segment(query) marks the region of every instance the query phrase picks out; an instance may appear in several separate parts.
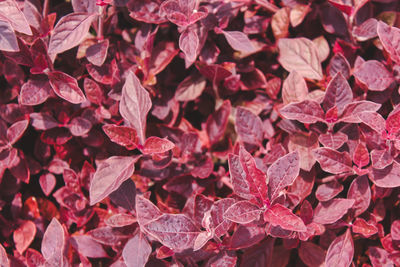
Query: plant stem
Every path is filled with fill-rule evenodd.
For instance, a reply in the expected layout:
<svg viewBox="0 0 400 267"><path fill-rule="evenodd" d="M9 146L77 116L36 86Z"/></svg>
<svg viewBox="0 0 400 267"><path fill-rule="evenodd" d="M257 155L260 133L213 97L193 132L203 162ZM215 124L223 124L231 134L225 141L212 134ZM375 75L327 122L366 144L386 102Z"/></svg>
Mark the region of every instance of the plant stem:
<svg viewBox="0 0 400 267"><path fill-rule="evenodd" d="M49 10L49 0L44 0L43 7L43 12L42 14L43 18L46 18L48 14Z"/></svg>
<svg viewBox="0 0 400 267"><path fill-rule="evenodd" d="M103 35L104 27L103 22L104 22L103 18L104 8L103 6L99 6L99 11L98 28L98 35L97 33L98 40L103 40L104 36Z"/></svg>

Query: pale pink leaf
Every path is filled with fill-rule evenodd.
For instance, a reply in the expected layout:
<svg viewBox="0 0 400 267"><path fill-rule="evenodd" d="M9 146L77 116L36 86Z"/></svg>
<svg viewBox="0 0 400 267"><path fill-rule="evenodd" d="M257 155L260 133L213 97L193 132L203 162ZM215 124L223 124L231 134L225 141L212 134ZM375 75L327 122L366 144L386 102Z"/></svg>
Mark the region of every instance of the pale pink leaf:
<svg viewBox="0 0 400 267"><path fill-rule="evenodd" d="M186 58L188 62L193 62L196 60L197 54L197 50L199 46L199 38L195 30L186 29L180 36L179 41L179 45L180 49L184 52Z"/></svg>
<svg viewBox="0 0 400 267"><path fill-rule="evenodd" d="M321 63L319 59L317 49L312 41L303 37L298 38L282 38L278 40L279 55L278 59L280 63L287 71L291 72L295 70L304 77L310 79L321 80L323 76L322 71Z"/></svg>
<svg viewBox="0 0 400 267"><path fill-rule="evenodd" d="M344 267L348 267L351 265L354 254L354 247L353 240L351 235L351 231L348 229L344 234L340 236L333 240L328 249L327 254L325 259L325 263L326 267L337 267L339 266Z"/></svg>
<svg viewBox="0 0 400 267"><path fill-rule="evenodd" d="M109 47L109 40L105 39L87 48L86 53L86 57L90 63L91 63L96 66L100 66L103 65L104 61L106 60L108 47Z"/></svg>
<svg viewBox="0 0 400 267"><path fill-rule="evenodd" d="M319 142L324 146L329 148L336 149L340 148L348 139L348 136L345 134L341 132L332 133L330 132L328 133L319 135Z"/></svg>
<svg viewBox="0 0 400 267"><path fill-rule="evenodd" d="M382 169L378 169L372 168L372 170L368 175L372 182L376 185L383 188L394 188L400 186L400 164L395 161L392 161L394 162L390 165Z"/></svg>
<svg viewBox="0 0 400 267"><path fill-rule="evenodd" d="M347 172L352 172L352 161L349 154L346 152L339 152L330 148L321 147L323 148L318 148L313 150L314 156L319 163L322 169L327 172L334 174L339 174Z"/></svg>
<svg viewBox="0 0 400 267"><path fill-rule="evenodd" d="M251 53L255 51L255 48L252 43L249 39L247 35L242 32L238 31L222 31L222 32L226 39L229 44L233 49L243 53Z"/></svg>
<svg viewBox="0 0 400 267"><path fill-rule="evenodd" d="M20 104L25 105L38 105L44 103L51 94L52 89L49 82L45 80L33 79L31 79L22 85L19 97L18 99Z"/></svg>
<svg viewBox="0 0 400 267"><path fill-rule="evenodd" d="M305 232L307 229L302 219L296 215L289 209L285 207L280 204L274 204L271 208L267 209L265 213L264 214L264 220L275 226L278 226L285 230L301 232Z"/></svg>
<svg viewBox="0 0 400 267"><path fill-rule="evenodd" d="M38 130L47 130L58 127L60 125L59 124L53 117L46 113L31 113L30 116L30 122L33 127Z"/></svg>
<svg viewBox="0 0 400 267"><path fill-rule="evenodd" d="M369 90L374 91L383 91L391 85L395 81L392 73L388 71L386 67L380 62L375 60L368 60L359 67L354 71L354 76L362 83L367 86Z"/></svg>
<svg viewBox="0 0 400 267"><path fill-rule="evenodd" d="M69 122L68 127L72 135L77 136L84 136L88 134L92 127L92 123L88 120L82 117L75 117Z"/></svg>
<svg viewBox="0 0 400 267"><path fill-rule="evenodd" d="M73 235L69 240L70 243L74 249L82 255L86 257L93 258L103 258L108 257L108 256L106 252L100 243L96 242L91 236L87 235Z"/></svg>
<svg viewBox="0 0 400 267"><path fill-rule="evenodd" d="M295 103L291 103L279 110L280 114L285 118L291 120L297 120L303 123L315 123L319 121L324 121L324 116L325 118L324 112L321 107L319 103L311 100L303 100L305 101Z"/></svg>
<svg viewBox="0 0 400 267"><path fill-rule="evenodd" d="M83 13L70 13L60 19L54 28L49 42L48 52L53 58L58 54L70 49L78 45L85 39L91 25L91 24L95 17L95 14Z"/></svg>
<svg viewBox="0 0 400 267"><path fill-rule="evenodd" d="M0 2L0 21L8 21L13 29L26 35L32 35L32 32L29 24L24 14L19 8L17 2L14 0L6 0Z"/></svg>
<svg viewBox="0 0 400 267"><path fill-rule="evenodd" d="M62 266L63 259L63 255L65 244L65 236L63 227L57 219L54 217L46 229L44 234L41 246L41 250L42 254L46 261L59 264L58 266Z"/></svg>
<svg viewBox="0 0 400 267"><path fill-rule="evenodd" d="M282 157L277 160L269 167L267 172L268 182L268 194L271 201L278 197L281 191L286 187L292 185L295 180L299 174L300 168L300 161L299 154L296 150Z"/></svg>
<svg viewBox="0 0 400 267"><path fill-rule="evenodd" d="M179 251L187 249L193 248L195 240L200 231L196 226L189 218L182 214L164 214L156 219L149 222L143 226L144 230L159 241L159 242L173 250Z"/></svg>
<svg viewBox="0 0 400 267"><path fill-rule="evenodd" d="M376 169L381 169L385 168L391 164L392 164L393 160L393 158L389 151L386 149L381 149L383 150L377 149L375 149L370 152L371 157L372 167Z"/></svg>
<svg viewBox="0 0 400 267"><path fill-rule="evenodd" d="M244 200L245 201L240 201L234 204L227 209L224 214L224 218L237 223L242 224L246 224L258 219L260 215L261 211L257 206L252 203L248 201Z"/></svg>
<svg viewBox="0 0 400 267"><path fill-rule="evenodd" d="M392 27L388 25L382 21L379 21L377 25L377 33L382 44L385 49L389 54L392 60L399 64L400 64L400 29L396 27Z"/></svg>
<svg viewBox="0 0 400 267"><path fill-rule="evenodd" d="M127 267L143 267L145 266L152 251L151 245L149 243L146 239L141 232L139 232L127 242L122 252L122 256Z"/></svg>
<svg viewBox="0 0 400 267"><path fill-rule="evenodd" d="M326 112L333 107L337 107L339 115L343 112L345 105L351 103L353 98L352 90L345 77L339 71L332 79L329 83L326 90L324 100L323 98L322 106Z"/></svg>
<svg viewBox="0 0 400 267"><path fill-rule="evenodd" d="M10 263L6 252L3 246L0 243L0 265L3 267L10 267Z"/></svg>
<svg viewBox="0 0 400 267"><path fill-rule="evenodd" d="M223 215L228 208L235 203L235 200L231 198L224 198L215 202L210 211L211 219L211 225L214 231L214 233L216 237L220 237L226 233L229 229L233 223L230 221L226 220L223 216Z"/></svg>
<svg viewBox="0 0 400 267"><path fill-rule="evenodd" d="M17 142L22 136L27 128L29 124L29 120L23 120L16 122L10 126L7 130L7 137L8 141L11 145Z"/></svg>
<svg viewBox="0 0 400 267"><path fill-rule="evenodd" d="M137 221L136 218L129 214L121 213L119 214L115 214L105 220L105 222L108 226L115 227L122 227L130 225L136 222Z"/></svg>
<svg viewBox="0 0 400 267"><path fill-rule="evenodd" d="M79 88L77 80L73 77L65 73L58 71L51 71L48 75L51 86L56 94L60 97L74 104L79 104L85 101L87 99L80 88Z"/></svg>
<svg viewBox="0 0 400 267"><path fill-rule="evenodd" d="M305 100L308 94L308 88L306 83L303 77L295 70L293 70L287 77L284 82L282 88L282 95L283 103L286 105L292 102L301 102Z"/></svg>
<svg viewBox="0 0 400 267"><path fill-rule="evenodd" d="M386 120L385 124L385 128L388 132L390 134L396 134L400 129L400 106L399 106L394 109L394 110L390 112ZM382 133L383 132L379 133L382 134Z"/></svg>
<svg viewBox="0 0 400 267"><path fill-rule="evenodd" d="M373 129L379 134L382 134L385 130L385 119L379 113L371 111L366 111L359 114L358 115L361 121Z"/></svg>
<svg viewBox="0 0 400 267"><path fill-rule="evenodd" d="M55 188L56 184L56 180L55 176L51 173L45 173L47 174L42 174L39 178L39 183L42 189L43 193L47 196L49 196L53 189Z"/></svg>
<svg viewBox="0 0 400 267"><path fill-rule="evenodd" d="M197 99L203 92L206 87L206 83L207 83L206 79L202 76L196 77L192 76L188 76L179 84L175 93L175 96L176 100L181 101L191 101Z"/></svg>
<svg viewBox="0 0 400 267"><path fill-rule="evenodd" d="M20 50L16 36L13 30L8 22L0 20L0 50L8 52L17 52Z"/></svg>
<svg viewBox="0 0 400 267"><path fill-rule="evenodd" d="M133 156L129 157L125 156L113 156L101 162L98 166L90 185L89 193L90 197L90 205L94 205L102 200L114 191L118 189L121 184L126 180L130 178L134 171L134 165L138 158Z"/></svg>
<svg viewBox="0 0 400 267"><path fill-rule="evenodd" d="M145 135L147 115L151 108L152 102L149 94L145 88L141 84L139 80L133 72L129 72L122 90L122 97L119 106L119 110L126 123L130 126L135 129L138 134L140 142L143 144L145 140Z"/></svg>
<svg viewBox="0 0 400 267"><path fill-rule="evenodd" d="M28 248L34 239L36 234L36 226L34 222L30 221L23 221L19 226L13 233L13 238L17 251L21 254Z"/></svg>
<svg viewBox="0 0 400 267"><path fill-rule="evenodd" d="M313 221L317 223L324 224L330 224L335 222L344 216L347 212L353 205L356 201L353 199L348 199L336 198L325 202L320 202L314 210L314 214Z"/></svg>
<svg viewBox="0 0 400 267"><path fill-rule="evenodd" d="M141 227L155 219L159 218L162 214L158 207L154 205L151 201L141 196L137 195L136 198L136 206L135 208L138 222Z"/></svg>

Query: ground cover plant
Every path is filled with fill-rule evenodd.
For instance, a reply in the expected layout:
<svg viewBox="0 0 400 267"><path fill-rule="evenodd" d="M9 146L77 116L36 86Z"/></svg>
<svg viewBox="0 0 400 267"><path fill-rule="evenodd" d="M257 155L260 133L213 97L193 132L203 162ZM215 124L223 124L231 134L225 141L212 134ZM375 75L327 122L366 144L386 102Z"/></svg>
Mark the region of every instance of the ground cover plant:
<svg viewBox="0 0 400 267"><path fill-rule="evenodd" d="M400 266L400 2L394 0L71 0L0 0L0 266L224 266Z"/></svg>

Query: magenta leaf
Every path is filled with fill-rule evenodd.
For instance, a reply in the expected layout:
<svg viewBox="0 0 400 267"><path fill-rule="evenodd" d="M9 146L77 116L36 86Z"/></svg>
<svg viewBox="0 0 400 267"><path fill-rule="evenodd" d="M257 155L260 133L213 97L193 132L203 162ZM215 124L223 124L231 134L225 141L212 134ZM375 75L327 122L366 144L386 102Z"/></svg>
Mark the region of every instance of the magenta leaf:
<svg viewBox="0 0 400 267"><path fill-rule="evenodd" d="M164 245L168 247L173 250L180 251L186 249L193 248L195 240L200 231L195 225L189 218L182 214L165 214L155 219L142 226L144 230Z"/></svg>
<svg viewBox="0 0 400 267"><path fill-rule="evenodd" d="M287 71L291 72L295 70L304 77L310 79L321 80L323 76L322 71L321 63L319 59L317 49L312 41L306 38L301 37L299 38L292 38L294 39L285 38L279 39L278 46L280 54L278 59L280 63Z"/></svg>
<svg viewBox="0 0 400 267"><path fill-rule="evenodd" d="M324 202L320 202L314 210L314 214L313 221L317 223L324 224L330 224L335 222L344 216L351 207L355 203L355 199L346 199L337 198Z"/></svg>
<svg viewBox="0 0 400 267"><path fill-rule="evenodd" d="M268 182L268 191L269 199L272 201L277 198L283 189L288 186L293 184L293 183L299 174L300 168L300 162L299 153L296 151L288 154L282 157L277 160L269 167L267 172Z"/></svg>
<svg viewBox="0 0 400 267"><path fill-rule="evenodd" d="M301 232L305 232L307 229L304 223L301 218L297 216L289 209L285 207L280 204L274 204L271 208L267 209L267 210L264 214L264 220L275 226L278 226L286 230Z"/></svg>
<svg viewBox="0 0 400 267"><path fill-rule="evenodd" d="M244 143L253 144L257 145L261 143L263 139L263 127L261 119L252 112L251 111L241 107L236 107L236 113L235 120L236 122L235 127L236 131Z"/></svg>
<svg viewBox="0 0 400 267"><path fill-rule="evenodd" d="M246 224L258 219L261 213L261 210L255 205L248 201L244 200L245 201L240 201L234 204L227 209L223 215L225 219L241 224Z"/></svg>
<svg viewBox="0 0 400 267"><path fill-rule="evenodd" d="M127 267L143 267L145 266L152 251L152 249L149 243L146 239L141 232L139 232L127 242L122 252L122 255L125 263Z"/></svg>
<svg viewBox="0 0 400 267"><path fill-rule="evenodd" d="M310 100L305 100L301 102L291 103L279 110L280 114L285 118L291 120L297 120L304 123L315 123L319 121L324 121L325 116L323 111L321 107L317 102Z"/></svg>
<svg viewBox="0 0 400 267"><path fill-rule="evenodd" d="M106 252L103 248L101 244L95 241L91 236L87 235L75 235L70 238L69 241L73 248L82 255L86 257L95 258L101 258L108 257L107 253Z"/></svg>
<svg viewBox="0 0 400 267"><path fill-rule="evenodd" d="M20 9L18 6L17 2L14 0L6 0L1 2L0 3L0 20L3 21L8 21L13 29L26 35L32 35L32 32L28 22L24 14Z"/></svg>
<svg viewBox="0 0 400 267"><path fill-rule="evenodd" d="M154 136L150 136L152 137L147 138L144 144L142 151L144 154L163 153L168 151L174 148L175 144L165 138L161 138Z"/></svg>
<svg viewBox="0 0 400 267"><path fill-rule="evenodd" d="M400 44L399 40L400 36L400 29L395 27L392 27L388 25L382 21L377 22L377 33L382 44L385 49L389 54L392 60L399 64L400 64L400 51L399 53Z"/></svg>
<svg viewBox="0 0 400 267"><path fill-rule="evenodd" d="M308 88L306 83L303 77L295 70L293 70L288 76L285 80L282 87L282 95L283 103L287 105L288 104L292 102L301 102L305 100L308 94Z"/></svg>
<svg viewBox="0 0 400 267"><path fill-rule="evenodd" d="M122 97L119 106L119 110L126 123L130 126L135 129L138 134L140 142L143 144L145 140L146 121L147 115L151 108L152 102L149 94L145 88L141 84L139 80L133 72L129 72L122 90Z"/></svg>
<svg viewBox="0 0 400 267"><path fill-rule="evenodd" d="M383 91L390 86L393 81L394 83L394 78L391 72L389 72L383 64L378 61L374 60L370 60L365 62L359 67L355 70L354 75L357 79L368 87L372 91Z"/></svg>
<svg viewBox="0 0 400 267"><path fill-rule="evenodd" d="M44 258L48 263L53 264L58 264L58 266L62 266L63 260L63 256L64 248L66 243L65 238L64 228L56 218L54 217L46 229L44 234L41 246L41 251Z"/></svg>
<svg viewBox="0 0 400 267"><path fill-rule="evenodd" d="M394 188L400 186L400 164L395 161L393 161L393 163L382 169L378 169L372 168L372 169L368 176L374 184L380 187L385 188Z"/></svg>
<svg viewBox="0 0 400 267"><path fill-rule="evenodd" d="M82 13L70 13L60 19L54 28L49 43L48 53L50 54L50 57L54 58L58 54L70 49L78 45L83 41L87 34L92 22L96 16L94 14Z"/></svg>
<svg viewBox="0 0 400 267"><path fill-rule="evenodd" d="M242 32L238 31L222 31L222 32L226 39L229 44L233 49L243 53L251 53L255 51L256 50L252 43L249 39L247 35Z"/></svg>
<svg viewBox="0 0 400 267"><path fill-rule="evenodd" d="M326 254L325 250L323 249L319 246L313 243L309 242L301 242L301 244L299 250L299 256L302 261L308 266L321 266L323 265L325 260Z"/></svg>
<svg viewBox="0 0 400 267"><path fill-rule="evenodd" d="M100 66L103 65L104 61L106 60L108 47L109 47L109 43L108 39L99 42L87 48L86 53L86 57L90 63L91 63L96 66Z"/></svg>
<svg viewBox="0 0 400 267"><path fill-rule="evenodd" d="M90 185L90 205L94 205L102 200L115 190L126 180L130 178L134 171L134 165L138 158L138 156L134 157L112 156L99 164Z"/></svg>
<svg viewBox="0 0 400 267"><path fill-rule="evenodd" d="M332 79L329 83L326 90L324 100L323 98L322 106L324 109L326 111L334 107L338 107L338 114L342 113L346 104L348 104L352 102L353 97L351 88L346 79L339 71Z"/></svg>
<svg viewBox="0 0 400 267"><path fill-rule="evenodd" d="M352 160L347 152L338 152L330 148L318 148L313 150L314 156L320 164L322 169L327 172L334 174L339 174L352 171Z"/></svg>
<svg viewBox="0 0 400 267"><path fill-rule="evenodd" d="M85 101L86 98L82 91L79 87L76 79L72 77L65 73L58 71L53 71L48 74L50 84L56 94L60 97L74 104L79 104Z"/></svg>
<svg viewBox="0 0 400 267"><path fill-rule="evenodd" d="M199 47L199 38L195 30L186 29L180 36L179 41L179 46L182 51L183 51L188 62L193 62L196 60L198 47Z"/></svg>
<svg viewBox="0 0 400 267"><path fill-rule="evenodd" d="M135 149L137 145L138 141L137 133L136 133L135 129L134 129L130 127L107 124L102 127L107 136L109 137L111 141L125 147L126 149L131 150Z"/></svg>
<svg viewBox="0 0 400 267"><path fill-rule="evenodd" d="M351 265L354 253L354 247L353 240L349 228L344 234L334 239L330 246L329 246L325 260L325 265L328 267L335 267L340 266L347 267Z"/></svg>
<svg viewBox="0 0 400 267"><path fill-rule="evenodd" d="M225 100L221 106L214 113L209 116L206 122L206 129L211 145L215 144L216 143L223 137L231 110L231 103L229 100Z"/></svg>

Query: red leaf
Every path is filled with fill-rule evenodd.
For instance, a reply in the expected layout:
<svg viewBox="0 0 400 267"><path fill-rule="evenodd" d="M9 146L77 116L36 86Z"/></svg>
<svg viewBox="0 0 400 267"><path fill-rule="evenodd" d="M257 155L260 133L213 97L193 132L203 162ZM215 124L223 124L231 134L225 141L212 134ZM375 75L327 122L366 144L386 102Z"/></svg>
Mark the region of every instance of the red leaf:
<svg viewBox="0 0 400 267"><path fill-rule="evenodd" d="M127 242L122 252L122 256L127 267L143 267L145 266L152 251L152 247L146 239L141 232L139 232Z"/></svg>
<svg viewBox="0 0 400 267"><path fill-rule="evenodd" d="M110 139L112 141L120 145L125 147L126 149L131 150L135 149L137 147L138 139L136 132L133 128L124 126L120 126L108 124L102 127L104 131Z"/></svg>
<svg viewBox="0 0 400 267"><path fill-rule="evenodd" d="M51 71L48 75L51 86L56 94L60 97L74 104L79 104L85 101L86 98L82 91L79 87L76 79L72 77L65 73L58 71Z"/></svg>
<svg viewBox="0 0 400 267"><path fill-rule="evenodd" d="M365 62L359 67L354 71L354 76L361 82L367 86L369 90L374 91L383 91L391 85L391 83L395 81L392 73L388 71L384 65L378 61L374 60L370 60Z"/></svg>
<svg viewBox="0 0 400 267"><path fill-rule="evenodd" d="M354 152L353 155L353 162L359 167L357 168L361 168L369 164L370 159L369 158L369 153L367 148L363 143L359 143L356 147Z"/></svg>
<svg viewBox="0 0 400 267"><path fill-rule="evenodd" d="M390 165L382 169L378 169L372 168L372 170L369 174L368 176L374 184L380 187L385 188L394 188L400 186L400 164L395 161L392 161L394 162Z"/></svg>
<svg viewBox="0 0 400 267"><path fill-rule="evenodd" d="M317 223L324 224L331 224L343 217L356 201L353 199L345 199L337 198L324 202L320 202L314 210L314 214L313 221Z"/></svg>
<svg viewBox="0 0 400 267"><path fill-rule="evenodd" d="M329 246L325 260L326 267L335 267L340 266L347 267L351 265L354 253L354 246L353 241L350 230L348 229L345 234L336 238Z"/></svg>
<svg viewBox="0 0 400 267"><path fill-rule="evenodd" d="M141 151L145 154L162 153L163 153L168 151L174 148L175 144L165 138L161 138L154 136L150 136L145 142L144 147Z"/></svg>
<svg viewBox="0 0 400 267"><path fill-rule="evenodd" d="M222 32L230 46L235 50L239 51L243 53L252 53L256 50L252 43L249 39L247 35L242 32L238 31L222 31Z"/></svg>
<svg viewBox="0 0 400 267"><path fill-rule="evenodd" d="M8 22L1 20L0 21L0 50L8 52L17 52L20 50L16 36L13 30Z"/></svg>
<svg viewBox="0 0 400 267"><path fill-rule="evenodd" d="M265 238L265 228L257 225L248 224L250 225L239 225L233 234L231 240L230 244L230 248L235 249L240 249L250 247L257 244L262 240Z"/></svg>
<svg viewBox="0 0 400 267"><path fill-rule="evenodd" d="M352 160L347 152L338 152L330 148L318 148L313 150L314 156L319 163L320 163L321 167L324 171L329 172L333 174L339 174L347 172L352 172Z"/></svg>
<svg viewBox="0 0 400 267"><path fill-rule="evenodd" d="M322 106L326 112L333 107L337 107L338 111L338 115L342 113L346 104L352 103L353 97L352 90L345 77L339 71L333 78L329 83L326 90L324 100L323 98Z"/></svg>
<svg viewBox="0 0 400 267"><path fill-rule="evenodd" d="M267 173L268 181L268 191L269 199L272 201L277 198L282 190L293 183L299 174L300 169L299 154L297 151L295 151L284 156L275 161L268 169Z"/></svg>
<svg viewBox="0 0 400 267"><path fill-rule="evenodd" d="M304 223L301 218L297 216L289 209L285 207L280 204L274 204L271 208L267 209L267 210L264 214L264 220L275 226L278 226L286 230L301 232L305 232L307 229Z"/></svg>
<svg viewBox="0 0 400 267"><path fill-rule="evenodd" d="M95 14L83 13L70 13L60 19L54 28L52 34L50 38L48 52L53 59L56 55L72 48L80 44L84 40L95 17Z"/></svg>
<svg viewBox="0 0 400 267"><path fill-rule="evenodd" d="M244 200L245 201L241 201L237 202L228 208L223 215L225 219L241 224L246 224L258 219L260 215L261 211L257 206L248 201Z"/></svg>
<svg viewBox="0 0 400 267"><path fill-rule="evenodd" d="M355 216L359 216L360 215L368 209L370 203L371 197L371 193L367 176L363 175L365 176L360 176L355 179L354 179L349 188L347 196L348 199L354 199L355 201L353 205L352 210L354 210Z"/></svg>
<svg viewBox="0 0 400 267"><path fill-rule="evenodd" d="M400 64L400 41L399 43L400 37L400 29L395 27L392 27L388 25L382 21L378 21L377 28L377 33L382 44L385 49L389 54L392 60L397 63Z"/></svg>
<svg viewBox="0 0 400 267"><path fill-rule="evenodd" d="M90 185L89 194L90 192L90 205L93 205L99 202L109 195L109 194L118 189L121 184L126 180L130 178L134 171L134 164L139 158L138 156L134 157L113 156L101 162L98 166Z"/></svg>
<svg viewBox="0 0 400 267"><path fill-rule="evenodd" d="M122 97L119 106L119 110L126 123L130 126L135 129L138 134L140 142L143 144L145 140L146 121L148 112L151 108L152 103L149 94L145 88L141 84L139 80L133 72L129 72L122 90Z"/></svg>
<svg viewBox="0 0 400 267"><path fill-rule="evenodd" d="M362 235L366 238L368 238L373 235L377 233L378 233L378 229L374 224L370 224L363 219L361 218L356 218L353 223L352 225L352 229L354 233L358 233Z"/></svg>
<svg viewBox="0 0 400 267"><path fill-rule="evenodd" d="M325 260L326 254L325 250L323 249L319 246L313 243L309 242L301 242L301 244L298 252L299 254L300 259L308 266L323 266Z"/></svg>
<svg viewBox="0 0 400 267"><path fill-rule="evenodd" d="M92 239L92 237L88 235L74 235L76 236L72 236L69 240L73 248L80 254L86 257L93 258L101 258L108 257L107 253L106 253L101 244Z"/></svg>
<svg viewBox="0 0 400 267"><path fill-rule="evenodd" d="M291 38L293 39L283 38L279 39L278 43L279 53L279 62L287 71L291 72L295 70L304 77L310 79L321 80L323 76L321 64L318 55L317 49L312 41L306 38L301 37L299 38Z"/></svg>
<svg viewBox="0 0 400 267"><path fill-rule="evenodd" d="M245 143L257 145L261 143L263 139L263 125L261 119L249 110L241 107L236 108L235 124L235 128L242 141Z"/></svg>
<svg viewBox="0 0 400 267"><path fill-rule="evenodd" d="M14 240L17 251L21 254L28 248L34 239L36 234L36 224L31 221L23 221L21 225L13 232L13 240Z"/></svg>
<svg viewBox="0 0 400 267"><path fill-rule="evenodd" d="M390 112L386 120L385 127L389 134L396 134L400 129L400 108L396 108L391 112ZM382 134L382 132L379 133Z"/></svg>
<svg viewBox="0 0 400 267"><path fill-rule="evenodd" d="M156 219L151 221L146 224L142 226L145 231L155 238L164 245L175 251L181 251L187 249L193 248L195 240L200 231L189 218L182 214L164 214Z"/></svg>
<svg viewBox="0 0 400 267"><path fill-rule="evenodd" d="M304 123L315 123L319 121L324 121L325 116L323 110L317 102L310 100L305 100L301 102L291 103L279 110L280 114L287 119L292 120L297 120Z"/></svg>
<svg viewBox="0 0 400 267"><path fill-rule="evenodd" d="M59 222L56 218L53 218L46 230L44 234L41 246L41 251L43 256L48 263L57 264L59 266L63 266L63 255L65 243L65 238L63 226Z"/></svg>
<svg viewBox="0 0 400 267"><path fill-rule="evenodd" d="M103 98L104 98L102 89L101 88L96 82L89 78L85 78L84 81L84 90L87 97L89 101L95 104L100 105L102 104Z"/></svg>
<svg viewBox="0 0 400 267"><path fill-rule="evenodd" d="M196 60L198 47L199 47L199 38L195 30L186 29L180 36L179 41L179 45L180 49L184 52L186 59L189 62L193 62Z"/></svg>
<svg viewBox="0 0 400 267"><path fill-rule="evenodd" d="M390 257L389 258L390 254L386 250L379 247L369 247L368 250L368 254L373 267L386 266L395 266L392 261Z"/></svg>

